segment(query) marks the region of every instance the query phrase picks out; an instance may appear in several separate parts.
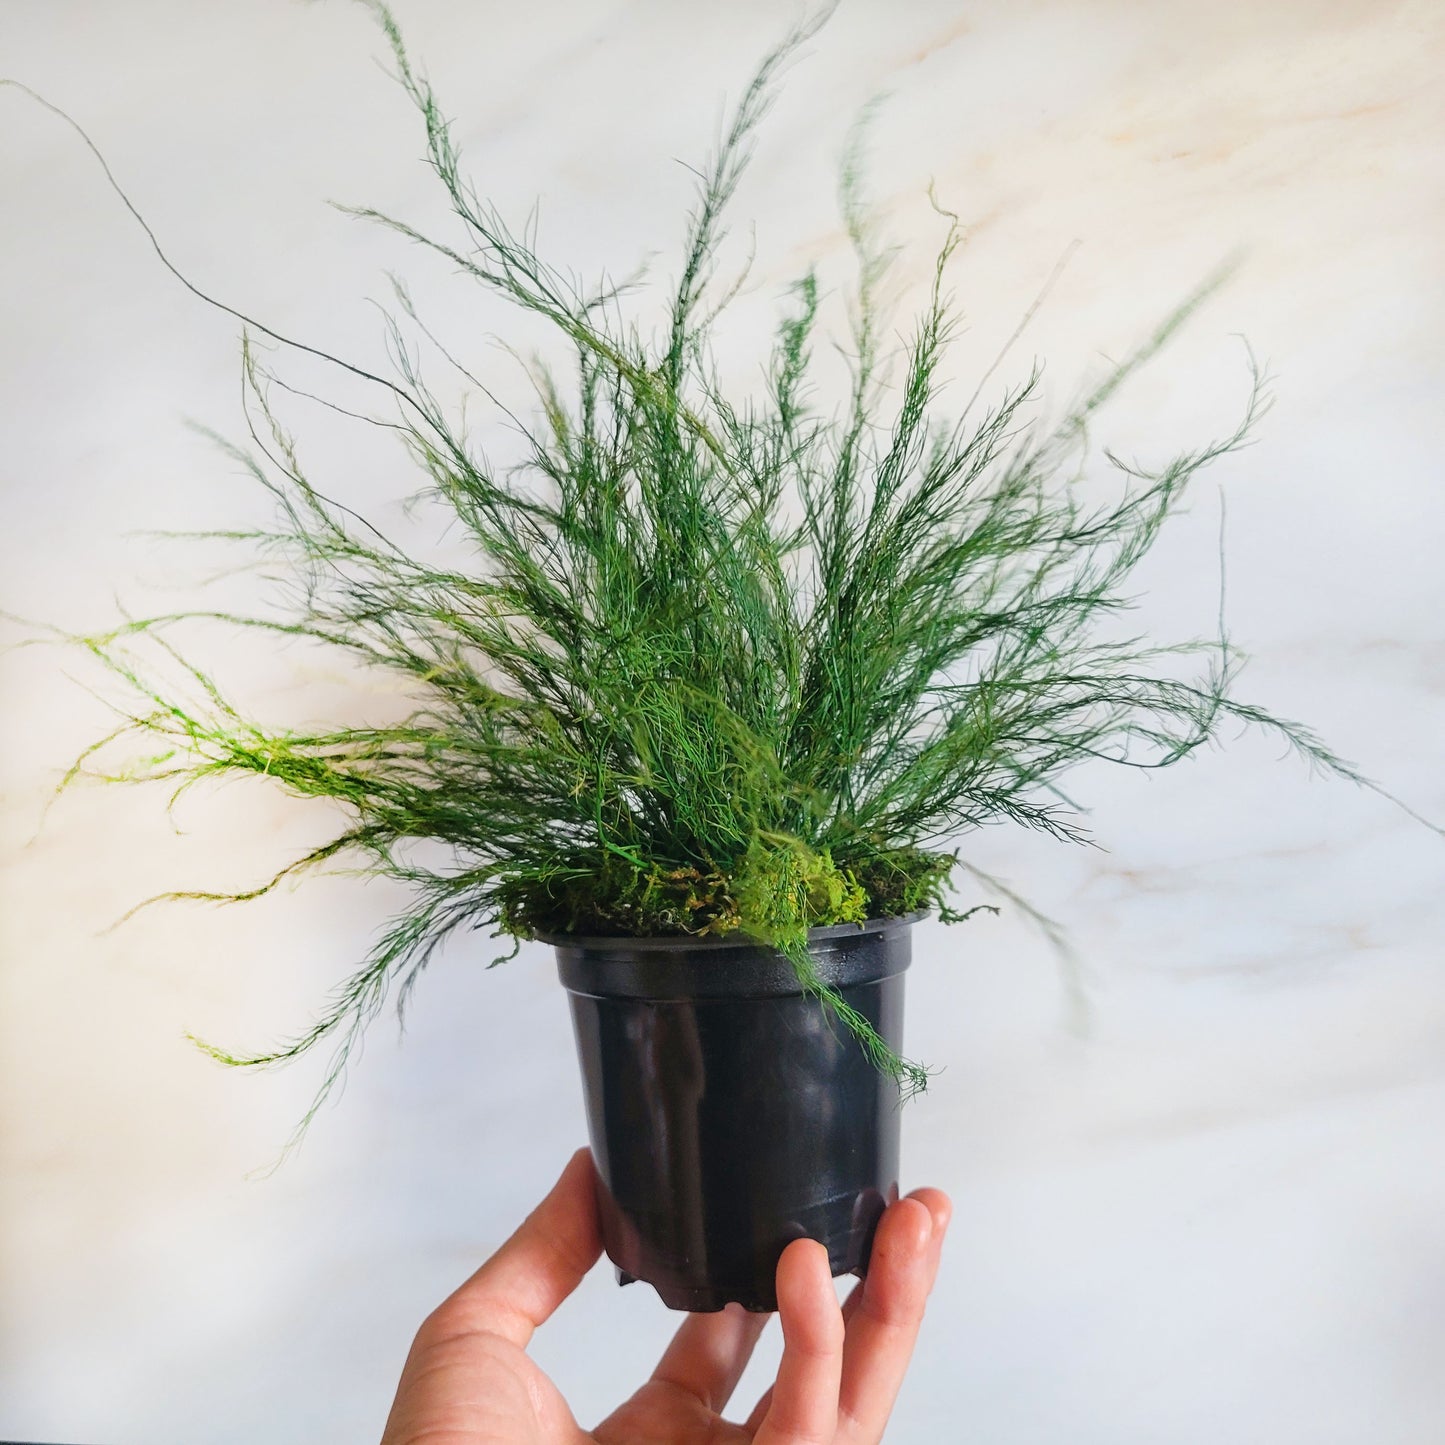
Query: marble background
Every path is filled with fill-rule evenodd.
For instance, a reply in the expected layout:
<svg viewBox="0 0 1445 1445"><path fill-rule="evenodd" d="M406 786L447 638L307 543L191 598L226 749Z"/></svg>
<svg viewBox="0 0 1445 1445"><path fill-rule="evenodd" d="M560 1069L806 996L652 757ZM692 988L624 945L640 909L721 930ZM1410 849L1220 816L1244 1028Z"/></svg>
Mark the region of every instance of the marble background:
<svg viewBox="0 0 1445 1445"><path fill-rule="evenodd" d="M906 1116L906 1183L947 1187L958 1207L944 1273L890 1439L1019 1445L1427 1445L1445 1438L1444 844L1376 796L1309 775L1260 738L1243 737L1166 775L1077 775L1101 848L1072 851L1000 830L968 838L967 855L1067 923L1084 966L1088 1011L1077 1014L1046 946L1018 915L919 930L909 1015L911 1051L944 1071ZM1377 0L848 0L788 78L737 204L758 252L723 358L745 380L783 282L814 260L834 291L847 280L833 181L849 121L882 90L870 169L912 302L940 235L927 182L970 228L953 276L966 324L951 363L964 397L1062 255L1069 263L998 380L1045 356L1052 399L1135 341L1220 259L1242 249L1244 270L1110 415L1099 440L1150 460L1230 426L1245 393L1241 332L1274 371L1276 403L1254 446L1217 466L1141 574L1143 622L1169 637L1208 631L1216 608L1220 488L1228 495L1229 622L1252 659L1241 693L1300 720L1424 812L1445 819L1445 613L1441 273L1445 16L1436 4ZM29 648L0 654L0 1249L0 1437L104 1443L375 1439L414 1324L514 1226L584 1132L563 1000L543 948L489 974L464 939L431 968L403 1041L385 1024L299 1156L260 1179L317 1083L315 1067L244 1078L209 1065L183 1033L254 1044L304 1021L398 900L381 887L329 879L242 910L160 909L105 932L127 905L168 886L243 886L325 831L327 819L258 786L192 797L171 827L154 792L82 790L36 823L59 773L108 717L79 657ZM4 0L2 64L88 127L175 258L196 281L283 330L383 366L383 271L398 266L476 364L510 375L490 336L507 322L422 258L324 207L334 197L434 220L439 205L407 104L379 67L380 38L359 9L341 3ZM262 502L185 419L239 433L236 325L189 297L161 268L71 132L15 92L0 92L1 277L0 608L76 628L195 599L218 554L135 534L258 520ZM517 217L540 195L543 247L581 271L671 268L689 181L728 97L794 12L774 3L396 0L400 18L458 124L479 187ZM674 1323L646 1289L619 1291L599 1268L535 1346L588 1423L642 1377ZM233 686L277 715L345 716L388 703L326 658L196 638ZM309 413L296 421L331 491L385 519L415 481L397 455ZM777 1354L770 1336L741 1392L750 1399Z"/></svg>

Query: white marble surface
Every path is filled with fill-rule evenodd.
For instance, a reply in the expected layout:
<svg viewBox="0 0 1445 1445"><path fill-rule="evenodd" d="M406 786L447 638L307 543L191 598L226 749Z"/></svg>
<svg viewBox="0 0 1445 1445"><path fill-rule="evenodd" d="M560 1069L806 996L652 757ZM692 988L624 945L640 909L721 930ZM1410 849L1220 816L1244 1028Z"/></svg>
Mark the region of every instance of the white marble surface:
<svg viewBox="0 0 1445 1445"><path fill-rule="evenodd" d="M972 838L968 852L1070 924L1091 978L1092 1022L1072 1029L1048 951L1017 917L921 931L909 1011L912 1049L946 1071L906 1118L906 1183L948 1187L958 1208L944 1275L890 1439L1017 1445L1430 1445L1445 1439L1444 845L1374 797L1320 781L1249 737L1164 776L1078 776L1104 850L1071 852L1001 832ZM878 88L893 91L873 144L875 186L918 279L939 231L922 195L929 177L974 232L955 274L969 328L954 354L963 395L1070 242L1080 245L1014 361L1045 354L1058 397L1101 350L1117 355L1225 253L1246 247L1246 269L1116 412L1100 438L1149 457L1227 425L1244 393L1239 331L1274 368L1278 401L1255 446L1220 466L1147 568L1149 626L1192 634L1213 618L1216 480L1229 492L1230 623L1254 659L1242 691L1303 720L1424 811L1445 817L1445 490L1441 486L1442 13L1436 4L1349 0L848 1L787 82L738 208L757 221L758 263L727 356L747 361L779 284L810 258L844 278L831 170L851 115ZM263 789L231 788L186 805L173 832L154 793L77 793L29 844L47 790L106 715L72 680L76 660L31 650L0 655L0 1249L0 1437L106 1442L374 1439L415 1321L518 1220L583 1133L563 1002L542 948L491 974L463 941L432 967L403 1043L380 1027L344 1097L280 1174L257 1180L314 1087L314 1069L248 1079L212 1068L183 1041L185 1029L244 1043L305 1019L395 901L380 887L328 880L242 911L162 910L102 933L125 906L160 887L247 882L327 825ZM392 243L323 208L327 196L434 216L419 138L364 14L346 5L8 0L0 10L2 65L83 120L185 269L278 327L380 362L382 268L401 264L473 354L501 366L485 335L501 318ZM187 598L214 557L123 535L259 516L258 499L181 420L237 431L235 330L166 277L69 133L14 93L0 92L0 180L6 211L0 279L0 606L72 626ZM790 13L774 4L397 2L399 14L459 125L481 186L515 215L541 194L545 246L585 272L651 251L666 276L688 182L673 160L704 150L720 109ZM644 1289L618 1291L599 1268L536 1346L589 1421L641 1376L673 1322ZM262 705L317 712L369 705L356 680L299 651L243 651L222 635L204 644ZM412 479L364 438L307 421L335 491L384 515Z"/></svg>

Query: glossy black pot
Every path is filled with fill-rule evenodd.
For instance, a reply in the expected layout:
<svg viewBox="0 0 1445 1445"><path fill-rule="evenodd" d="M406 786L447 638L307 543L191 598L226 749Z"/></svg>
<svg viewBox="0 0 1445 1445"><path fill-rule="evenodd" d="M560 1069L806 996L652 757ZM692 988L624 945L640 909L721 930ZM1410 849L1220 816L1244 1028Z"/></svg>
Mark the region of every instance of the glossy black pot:
<svg viewBox="0 0 1445 1445"><path fill-rule="evenodd" d="M826 1244L834 1275L864 1271L878 1218L897 1193L900 1115L898 1086L874 1067L853 1035L800 988L791 964L770 948L746 940L679 938L554 938L562 983L568 991L583 1079L592 1150L600 1178L604 1245L622 1284L643 1279L674 1309L711 1312L734 1300L758 1312L776 1309L774 1273L779 1254L791 1239L807 1236ZM901 1051L904 972L911 958L911 918L813 929L809 944L818 972Z"/></svg>

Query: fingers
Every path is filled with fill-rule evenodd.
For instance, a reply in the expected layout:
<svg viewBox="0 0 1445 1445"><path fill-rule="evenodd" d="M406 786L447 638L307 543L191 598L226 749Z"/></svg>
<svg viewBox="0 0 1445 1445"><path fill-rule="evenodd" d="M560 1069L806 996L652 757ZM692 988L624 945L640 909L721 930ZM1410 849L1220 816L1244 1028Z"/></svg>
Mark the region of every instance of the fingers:
<svg viewBox="0 0 1445 1445"><path fill-rule="evenodd" d="M755 1437L755 1445L826 1445L834 1439L843 1361L844 1324L834 1291L826 1248L812 1240L796 1240L784 1250L777 1269L777 1293L785 1347L775 1385Z"/></svg>
<svg viewBox="0 0 1445 1445"><path fill-rule="evenodd" d="M679 1329L654 1372L653 1381L675 1386L696 1397L707 1409L717 1413L725 1407L752 1354L757 1341L770 1315L750 1312L737 1305L728 1305L722 1312L690 1315Z"/></svg>
<svg viewBox="0 0 1445 1445"><path fill-rule="evenodd" d="M554 1187L512 1236L466 1283L444 1302L422 1328L430 1336L485 1332L500 1336L524 1348L536 1328L571 1294L600 1255L601 1242L595 1195L595 1175L589 1151L583 1149L574 1154Z"/></svg>
<svg viewBox="0 0 1445 1445"><path fill-rule="evenodd" d="M921 1190L886 1210L874 1240L866 1280L850 1302L839 1402L838 1440L849 1445L875 1445L880 1440L910 1359L928 1295L936 1275L944 1232L951 1212L948 1198L937 1190Z"/></svg>
<svg viewBox="0 0 1445 1445"><path fill-rule="evenodd" d="M929 1263L930 1275L929 1291L936 1279L945 1237L952 1215L951 1199L942 1191L932 1188L923 1188L911 1192L907 1197L923 1202L929 1210L933 1223L931 1254Z"/></svg>
<svg viewBox="0 0 1445 1445"><path fill-rule="evenodd" d="M906 1367L918 1326L916 1317L910 1327L907 1322L911 1310L921 1317L922 1303L936 1276L944 1237L951 1215L951 1203L940 1190L924 1189L912 1192L902 1222L886 1223L901 1207L897 1203L886 1211L874 1243L867 1279L854 1287L840 1310L846 1327L836 1439L849 1445L871 1445L880 1439ZM750 1432L759 1432L773 1405L777 1385L761 1396L745 1427ZM919 1236L926 1232L927 1244L919 1251Z"/></svg>

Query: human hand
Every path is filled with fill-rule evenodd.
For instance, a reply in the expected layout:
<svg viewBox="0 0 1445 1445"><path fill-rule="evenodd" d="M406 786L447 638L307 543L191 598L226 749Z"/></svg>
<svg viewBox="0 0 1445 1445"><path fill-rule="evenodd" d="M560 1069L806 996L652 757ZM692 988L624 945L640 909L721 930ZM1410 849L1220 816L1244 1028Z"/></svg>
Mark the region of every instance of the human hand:
<svg viewBox="0 0 1445 1445"><path fill-rule="evenodd" d="M421 1325L405 1366L381 1445L642 1445L878 1445L906 1369L933 1280L951 1210L944 1193L921 1189L888 1207L877 1229L867 1277L839 1309L824 1247L813 1240L796 1240L783 1251L776 1274L784 1348L776 1380L742 1425L720 1419L768 1317L730 1305L720 1313L688 1315L647 1383L591 1433L580 1429L560 1392L525 1352L532 1334L577 1286L602 1252L592 1160L585 1148L573 1156L554 1188L508 1242Z"/></svg>

